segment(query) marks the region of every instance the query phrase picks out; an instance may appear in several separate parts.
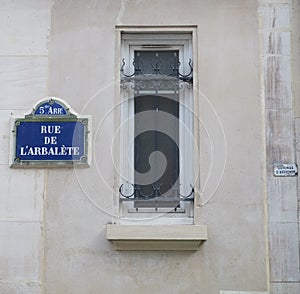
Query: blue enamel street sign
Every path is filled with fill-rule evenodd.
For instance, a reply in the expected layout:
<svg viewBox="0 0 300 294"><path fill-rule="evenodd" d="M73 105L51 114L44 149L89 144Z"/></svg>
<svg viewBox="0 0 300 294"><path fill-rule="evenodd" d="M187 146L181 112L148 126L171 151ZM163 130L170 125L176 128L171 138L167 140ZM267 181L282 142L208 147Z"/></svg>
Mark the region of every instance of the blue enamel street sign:
<svg viewBox="0 0 300 294"><path fill-rule="evenodd" d="M39 122L28 122L24 121L18 123L16 134L16 157L20 160L42 160L40 161L67 160L79 161L85 156L84 143L84 125L80 122L55 122L51 121Z"/></svg>
<svg viewBox="0 0 300 294"><path fill-rule="evenodd" d="M64 106L57 102L53 100L52 100L41 103L34 112L34 115L41 116L41 115L45 115L56 116L56 115L61 116L67 115L67 111Z"/></svg>
<svg viewBox="0 0 300 294"><path fill-rule="evenodd" d="M11 167L30 166L70 166L74 164L86 165L88 161L88 137L89 117L79 117L70 111L70 108L63 103L61 99L55 98L51 98L38 103L31 113L22 118L15 118L13 131L14 151Z"/></svg>

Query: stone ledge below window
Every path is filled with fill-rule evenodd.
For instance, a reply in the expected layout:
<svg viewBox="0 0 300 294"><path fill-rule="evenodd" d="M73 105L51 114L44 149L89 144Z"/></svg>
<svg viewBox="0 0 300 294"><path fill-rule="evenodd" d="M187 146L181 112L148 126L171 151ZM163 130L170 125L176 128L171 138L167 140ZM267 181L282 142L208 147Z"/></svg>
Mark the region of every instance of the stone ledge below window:
<svg viewBox="0 0 300 294"><path fill-rule="evenodd" d="M167 250L190 251L197 251L203 241L207 240L207 225L125 225L107 224L106 238L111 241L114 245L115 250Z"/></svg>

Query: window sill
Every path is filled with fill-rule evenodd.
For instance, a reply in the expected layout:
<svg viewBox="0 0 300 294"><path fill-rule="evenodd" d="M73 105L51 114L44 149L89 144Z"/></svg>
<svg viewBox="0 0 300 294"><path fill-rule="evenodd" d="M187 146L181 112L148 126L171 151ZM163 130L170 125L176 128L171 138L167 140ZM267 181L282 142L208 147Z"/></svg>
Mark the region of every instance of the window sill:
<svg viewBox="0 0 300 294"><path fill-rule="evenodd" d="M121 225L107 224L106 238L111 241L114 245L115 250L167 250L190 251L197 251L203 241L207 240L207 225Z"/></svg>

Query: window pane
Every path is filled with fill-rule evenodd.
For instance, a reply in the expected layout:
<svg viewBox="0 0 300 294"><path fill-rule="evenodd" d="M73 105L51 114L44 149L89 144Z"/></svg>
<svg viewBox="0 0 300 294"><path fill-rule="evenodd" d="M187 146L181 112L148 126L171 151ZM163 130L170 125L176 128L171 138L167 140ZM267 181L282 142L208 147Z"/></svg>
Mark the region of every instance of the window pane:
<svg viewBox="0 0 300 294"><path fill-rule="evenodd" d="M135 201L135 207L173 207L179 204L174 188L178 187L179 167L179 151L178 147L179 127L178 121L179 109L178 97L174 94L173 99L156 95L137 96L134 100L135 114L134 165L135 171L135 184L139 189L135 195L136 199L148 201ZM162 174L162 166L161 153L166 157L166 168ZM164 125L164 129L168 130L168 134L160 131L162 122ZM159 196L160 198L158 203L153 203L152 199ZM151 175L147 177L145 173L152 171ZM149 160L152 153L151 168ZM144 184L146 180L148 184Z"/></svg>
<svg viewBox="0 0 300 294"><path fill-rule="evenodd" d="M179 54L178 50L170 50L166 51L134 51L134 66L135 70L134 87L136 95L140 95L142 93L149 93L149 91L156 93L156 94L170 92L174 93L178 92L179 87L178 78L178 72L179 60L178 56Z"/></svg>
<svg viewBox="0 0 300 294"><path fill-rule="evenodd" d="M178 57L179 53L178 50L166 50L162 51L135 51L134 58L135 62L134 66L141 71L137 71L137 75L145 74L146 75L155 74L159 74L163 75L176 77L176 70L178 67L179 58Z"/></svg>

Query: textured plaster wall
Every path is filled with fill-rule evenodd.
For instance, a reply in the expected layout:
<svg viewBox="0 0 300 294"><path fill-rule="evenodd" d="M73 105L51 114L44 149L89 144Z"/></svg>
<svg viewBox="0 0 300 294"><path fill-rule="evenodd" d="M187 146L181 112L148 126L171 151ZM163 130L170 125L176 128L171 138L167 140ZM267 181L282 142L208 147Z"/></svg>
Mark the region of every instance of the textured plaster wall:
<svg viewBox="0 0 300 294"><path fill-rule="evenodd" d="M41 293L43 246L43 212L44 170L13 170L8 167L10 130L9 123L11 115L27 113L36 102L48 93L47 83L48 67L48 40L50 25L50 1L26 0L22 1L1 1L0 14L0 153L0 287L0 293Z"/></svg>
<svg viewBox="0 0 300 294"><path fill-rule="evenodd" d="M295 139L296 161L299 168L300 164L300 17L299 19L300 11L300 1L293 0L292 3L292 18L291 22L292 28L291 41L292 65L291 63L292 75L293 78L292 83L292 89L294 106L295 126ZM298 178L298 184L297 188L298 202L298 236L300 236L300 209L299 211L300 203L300 186L299 175ZM297 286L294 286L296 291L300 292L300 278ZM300 237L299 239L299 248L300 246ZM292 288L294 285L288 285Z"/></svg>
<svg viewBox="0 0 300 294"><path fill-rule="evenodd" d="M46 231L45 248L45 293L192 293L215 294L222 290L266 291L267 287L263 195L264 156L260 86L259 43L257 1L107 1L54 1L52 9L51 34L49 41L49 94L65 99L76 111L93 115L94 150L92 166L88 169L74 169L48 170L45 220ZM116 51L115 25L183 25L198 25L198 73L200 89L214 106L224 129L228 148L226 169L220 186L207 205L200 208L201 223L208 225L209 239L203 244L198 252L116 252L105 238L105 225L112 220L111 214L114 210L113 196L114 170L110 143L114 134L114 115L109 113L115 106L115 82L118 78L115 74ZM202 177L207 176L207 163L203 163ZM200 108L200 113L206 113Z"/></svg>
<svg viewBox="0 0 300 294"><path fill-rule="evenodd" d="M300 70L299 18L300 4L298 0L250 0L240 1L178 0L70 1L7 0L1 2L0 13L0 279L0 293L159 293L198 293L205 294L226 293L261 293L269 289L271 294L299 294L299 197L299 184L297 178L273 179L272 164L277 161L299 162L300 120L299 84ZM208 225L209 238L197 252L116 252L105 238L105 225L114 219L117 205L113 200L113 192L116 176L111 144L117 124L116 83L120 75L115 71L118 54L115 25L197 25L198 66L194 69L198 76L200 114L203 123L201 131L201 184L207 178L211 156L204 126L215 136L222 135L215 130L207 106L211 103L223 127L227 145L226 168L216 193L210 194L215 188L212 181L201 197L210 201L198 209L200 223ZM26 114L38 100L49 95L62 97L79 113L93 115L93 159L91 167L82 169L17 170L8 168L10 131L9 122L11 114ZM221 139L215 150L225 148Z"/></svg>
<svg viewBox="0 0 300 294"><path fill-rule="evenodd" d="M300 292L299 251L299 224L297 190L297 177L275 178L272 170L273 164L278 162L291 163L296 163L295 140L295 116L297 112L298 96L298 87L297 50L299 53L299 38L297 13L299 13L299 1L260 1L260 7L262 28L261 32L263 41L262 58L264 73L263 95L265 96L267 174L269 250L270 256L270 279L271 285L270 290L272 294L295 294Z"/></svg>

